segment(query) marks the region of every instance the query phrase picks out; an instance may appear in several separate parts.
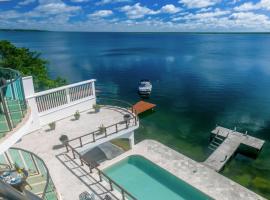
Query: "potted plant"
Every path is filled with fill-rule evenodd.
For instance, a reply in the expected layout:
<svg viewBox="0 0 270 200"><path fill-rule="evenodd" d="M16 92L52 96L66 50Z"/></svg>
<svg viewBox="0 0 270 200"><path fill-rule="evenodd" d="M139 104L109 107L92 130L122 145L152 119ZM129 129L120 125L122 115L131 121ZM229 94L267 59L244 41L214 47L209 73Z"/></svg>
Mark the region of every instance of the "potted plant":
<svg viewBox="0 0 270 200"><path fill-rule="evenodd" d="M64 144L69 140L67 135L61 135L59 138L60 141Z"/></svg>
<svg viewBox="0 0 270 200"><path fill-rule="evenodd" d="M106 127L102 124L101 126L100 124L98 135L101 135L105 133L106 129Z"/></svg>
<svg viewBox="0 0 270 200"><path fill-rule="evenodd" d="M97 104L95 104L94 103L93 108L95 111L95 113L98 113L100 110L101 106Z"/></svg>
<svg viewBox="0 0 270 200"><path fill-rule="evenodd" d="M129 114L125 114L123 117L125 122L128 124L129 124L131 119L131 115Z"/></svg>
<svg viewBox="0 0 270 200"><path fill-rule="evenodd" d="M52 123L49 123L50 130L55 130L56 124L55 122L50 122Z"/></svg>
<svg viewBox="0 0 270 200"><path fill-rule="evenodd" d="M78 120L80 118L80 114L78 110L77 110L74 115L75 120Z"/></svg>

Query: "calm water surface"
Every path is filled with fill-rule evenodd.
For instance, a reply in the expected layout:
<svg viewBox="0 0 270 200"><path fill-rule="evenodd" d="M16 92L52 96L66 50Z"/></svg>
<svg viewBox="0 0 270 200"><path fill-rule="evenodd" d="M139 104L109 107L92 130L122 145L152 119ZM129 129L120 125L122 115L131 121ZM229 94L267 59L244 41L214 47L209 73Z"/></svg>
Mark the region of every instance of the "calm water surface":
<svg viewBox="0 0 270 200"><path fill-rule="evenodd" d="M157 140L198 161L203 161L211 153L207 148L209 141L210 131L218 124L231 128L235 126L242 130L248 130L250 134L267 141L259 157L255 160L239 155L231 161L222 173L228 177L270 199L270 145L269 141L270 125L270 94L269 90L270 84L270 35L264 34L186 34L164 33L81 33L27 32L0 32L0 39L7 39L22 47L27 47L42 53L42 57L50 61L49 70L52 77L61 76L66 78L70 83L96 77L99 96L122 99L134 103L139 100L136 90L137 82L143 78L151 79L153 86L153 92L149 101L157 104L157 111L141 119L141 127L136 133L136 140L138 141L148 138Z"/></svg>

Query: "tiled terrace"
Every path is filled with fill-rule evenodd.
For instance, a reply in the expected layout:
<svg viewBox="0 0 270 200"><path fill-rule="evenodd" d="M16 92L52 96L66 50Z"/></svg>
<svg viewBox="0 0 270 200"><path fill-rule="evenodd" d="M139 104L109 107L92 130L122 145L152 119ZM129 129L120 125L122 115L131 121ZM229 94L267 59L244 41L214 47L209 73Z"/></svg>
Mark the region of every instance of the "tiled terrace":
<svg viewBox="0 0 270 200"><path fill-rule="evenodd" d="M75 138L83 135L97 130L102 123L105 127L123 121L123 115L130 113L126 110L120 109L113 107L102 107L99 113L95 113L91 110L81 113L80 120L74 120L73 116L56 122L56 130L49 130L48 126L43 127L42 130L29 134L23 137L22 140L15 145L17 147L23 148L33 152L42 158L45 162L49 170L54 183L61 197L66 200L70 199L71 200L78 199L79 194L84 191L89 191L89 186L84 183L69 169L64 165L67 165L73 169L76 169L76 166L73 161L68 158L65 154L66 148L61 145L59 138L62 135L67 135L69 139ZM129 129L133 129L137 127L132 127Z"/></svg>

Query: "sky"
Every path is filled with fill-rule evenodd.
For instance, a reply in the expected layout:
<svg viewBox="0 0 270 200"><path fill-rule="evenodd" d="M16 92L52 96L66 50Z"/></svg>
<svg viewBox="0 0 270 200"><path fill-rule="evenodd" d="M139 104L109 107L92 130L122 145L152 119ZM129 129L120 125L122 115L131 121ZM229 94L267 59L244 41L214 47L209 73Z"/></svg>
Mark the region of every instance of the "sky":
<svg viewBox="0 0 270 200"><path fill-rule="evenodd" d="M21 29L35 29L59 31L116 31L127 32L132 31L169 32L185 32L196 31L207 32L224 31L243 32L241 31L255 32L259 31L266 32L270 32L270 0L136 0L38 0L0 0L0 28Z"/></svg>

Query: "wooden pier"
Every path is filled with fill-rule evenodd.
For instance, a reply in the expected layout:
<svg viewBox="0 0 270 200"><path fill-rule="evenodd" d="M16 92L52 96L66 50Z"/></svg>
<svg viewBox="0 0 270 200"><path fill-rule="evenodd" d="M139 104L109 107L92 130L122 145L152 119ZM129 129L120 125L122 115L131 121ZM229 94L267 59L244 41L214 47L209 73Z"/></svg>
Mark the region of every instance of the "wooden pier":
<svg viewBox="0 0 270 200"><path fill-rule="evenodd" d="M136 112L137 115L138 113L138 115L146 111L154 109L156 106L157 105L148 102L142 101L137 102L134 106L133 104L133 108Z"/></svg>
<svg viewBox="0 0 270 200"><path fill-rule="evenodd" d="M246 133L242 133L235 131L237 130L232 130L222 127L218 126L210 133L212 133L214 137L209 146L210 149L214 150L214 151L204 162L205 165L213 169L218 172L223 169L223 168L227 161L229 161L231 157L232 157L239 147L242 144L254 149L259 152L262 148L265 142L265 141L248 135L246 131Z"/></svg>

